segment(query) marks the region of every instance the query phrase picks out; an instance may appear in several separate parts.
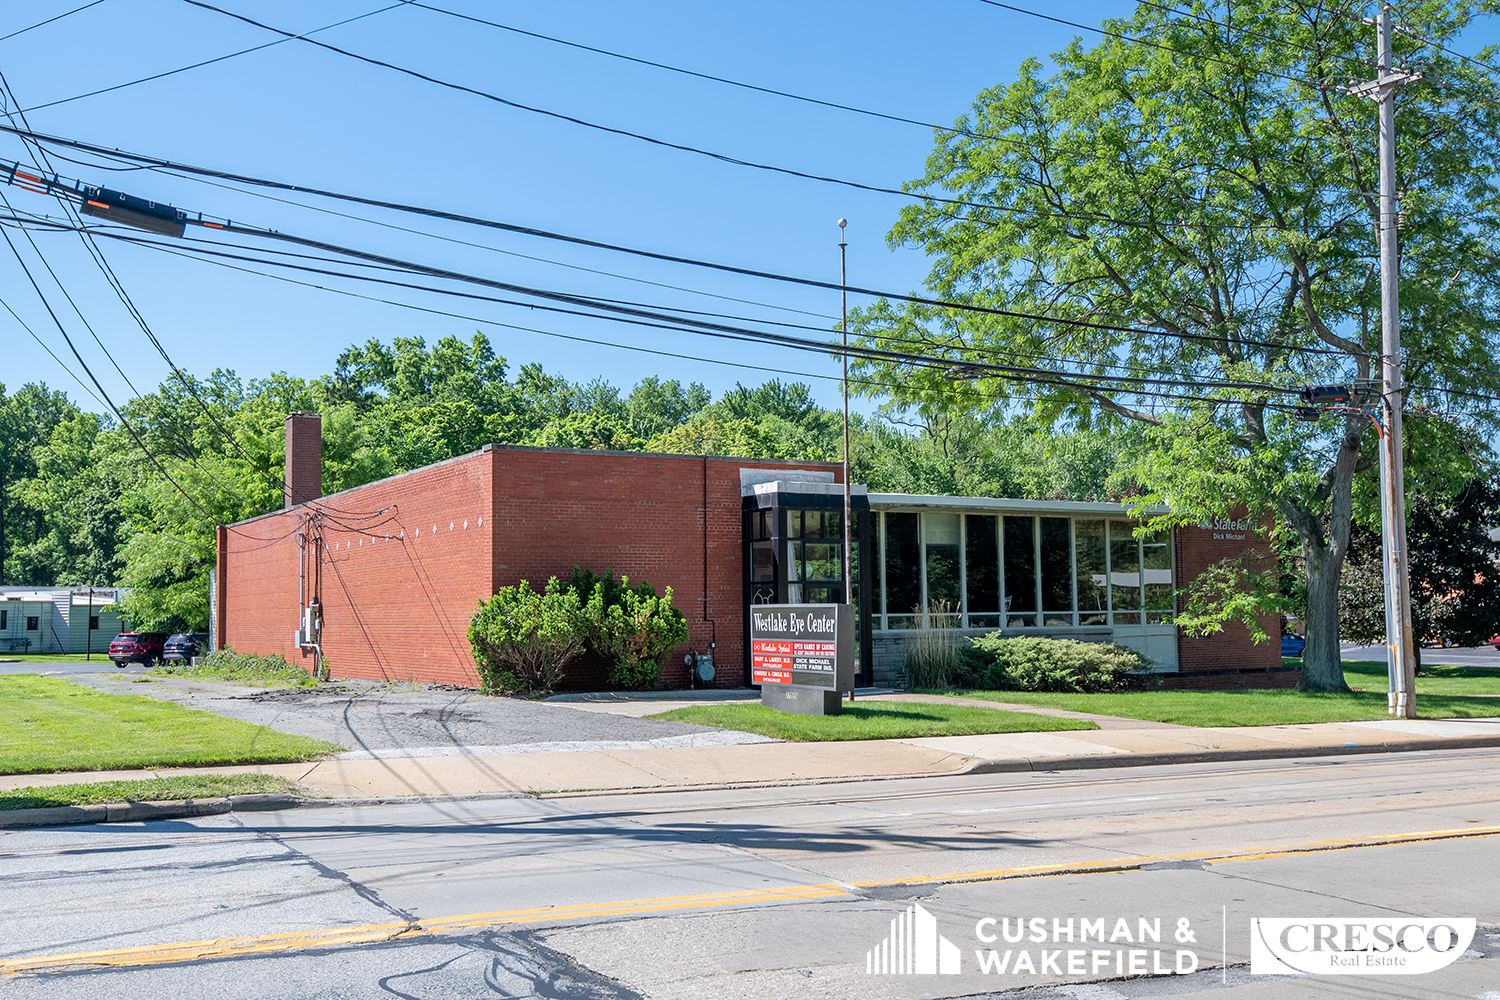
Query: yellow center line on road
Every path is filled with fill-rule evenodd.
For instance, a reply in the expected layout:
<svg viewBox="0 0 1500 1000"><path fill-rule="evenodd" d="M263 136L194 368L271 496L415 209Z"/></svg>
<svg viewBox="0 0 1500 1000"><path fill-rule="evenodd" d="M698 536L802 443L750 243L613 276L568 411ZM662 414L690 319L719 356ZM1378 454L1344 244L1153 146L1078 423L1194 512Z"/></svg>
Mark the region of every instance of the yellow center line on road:
<svg viewBox="0 0 1500 1000"><path fill-rule="evenodd" d="M907 877L898 879L806 885L596 903L567 904L346 927L230 937L137 947L0 960L0 976L61 971L86 966L133 967L377 943L467 928L525 924L587 917L657 914L689 909L763 904L853 896L861 889L897 885L994 881L1011 879L1128 872L1159 862L1198 861L1207 864L1276 859L1307 854L1460 839L1485 838L1500 835L1500 825L1331 840L1227 852L1205 851Z"/></svg>

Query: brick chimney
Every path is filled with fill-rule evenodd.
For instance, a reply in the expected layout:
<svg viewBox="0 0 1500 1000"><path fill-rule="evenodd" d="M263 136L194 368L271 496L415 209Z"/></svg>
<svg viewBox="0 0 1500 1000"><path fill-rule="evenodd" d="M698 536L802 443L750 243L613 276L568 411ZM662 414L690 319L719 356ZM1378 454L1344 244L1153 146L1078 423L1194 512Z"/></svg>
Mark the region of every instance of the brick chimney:
<svg viewBox="0 0 1500 1000"><path fill-rule="evenodd" d="M321 495L321 417L316 413L301 411L288 415L285 422L285 481L286 485L284 506L288 508L318 499Z"/></svg>

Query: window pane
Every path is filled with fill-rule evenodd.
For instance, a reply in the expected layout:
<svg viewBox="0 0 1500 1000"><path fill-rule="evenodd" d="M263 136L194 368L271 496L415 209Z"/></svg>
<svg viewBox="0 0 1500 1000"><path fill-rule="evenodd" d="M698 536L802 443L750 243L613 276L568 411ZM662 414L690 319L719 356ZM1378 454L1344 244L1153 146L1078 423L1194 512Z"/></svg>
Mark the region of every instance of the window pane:
<svg viewBox="0 0 1500 1000"><path fill-rule="evenodd" d="M1111 599L1113 611L1133 611L1141 608L1141 579L1139 549L1138 542L1131 533L1132 525L1127 522L1110 521L1109 527Z"/></svg>
<svg viewBox="0 0 1500 1000"><path fill-rule="evenodd" d="M752 582L760 583L765 582L774 582L775 574L773 543L769 541L758 541L752 543Z"/></svg>
<svg viewBox="0 0 1500 1000"><path fill-rule="evenodd" d="M787 511L788 537L793 538L798 538L802 536L802 511Z"/></svg>
<svg viewBox="0 0 1500 1000"><path fill-rule="evenodd" d="M802 549L803 545L800 541L787 541L786 546L787 553L786 568L786 577L788 581L797 581L802 579L801 570Z"/></svg>
<svg viewBox="0 0 1500 1000"><path fill-rule="evenodd" d="M1107 610L1106 570L1104 521L1079 519L1075 523L1076 564L1079 610L1085 612L1102 612ZM1086 615L1083 624L1104 624L1104 618L1099 615Z"/></svg>
<svg viewBox="0 0 1500 1000"><path fill-rule="evenodd" d="M892 615L907 615L920 610L920 576L918 534L918 513L889 513L885 515L886 533L884 574L886 593L886 611ZM891 621L891 628L912 626Z"/></svg>
<svg viewBox="0 0 1500 1000"><path fill-rule="evenodd" d="M1166 532L1160 532L1143 539L1144 607L1154 609L1173 609L1173 603L1170 535Z"/></svg>
<svg viewBox="0 0 1500 1000"><path fill-rule="evenodd" d="M1000 609L999 596L997 517L988 515L968 515L965 519L965 551L968 609L971 614L971 623L974 627L998 627L998 619L978 621L972 617L973 612L996 612Z"/></svg>
<svg viewBox="0 0 1500 1000"><path fill-rule="evenodd" d="M1025 614L1021 615L1010 615L1006 616L1006 628L1026 628L1035 627L1036 623L1036 616L1033 614Z"/></svg>
<svg viewBox="0 0 1500 1000"><path fill-rule="evenodd" d="M1033 518L1007 516L1003 519L1004 541L1004 580L1007 611L1036 611L1036 571L1033 538Z"/></svg>
<svg viewBox="0 0 1500 1000"><path fill-rule="evenodd" d="M971 614L969 618L970 628L996 628L1000 627L1000 616L997 614Z"/></svg>
<svg viewBox="0 0 1500 1000"><path fill-rule="evenodd" d="M842 546L819 543L803 543L805 563L805 579L810 580L840 580L842 576Z"/></svg>
<svg viewBox="0 0 1500 1000"><path fill-rule="evenodd" d="M1069 611L1073 610L1072 559L1070 547L1070 518L1043 517L1039 519L1040 531L1040 559L1043 611ZM1070 618L1058 624L1071 624Z"/></svg>
<svg viewBox="0 0 1500 1000"><path fill-rule="evenodd" d="M927 610L937 615L959 611L960 595L959 561L959 515L951 513L929 513L924 515L926 533ZM932 627L945 627L934 622Z"/></svg>
<svg viewBox="0 0 1500 1000"><path fill-rule="evenodd" d="M824 537L839 539L843 538L842 519L842 511L829 511L823 513L823 525Z"/></svg>
<svg viewBox="0 0 1500 1000"><path fill-rule="evenodd" d="M822 511L803 511L802 537L807 538L823 537Z"/></svg>

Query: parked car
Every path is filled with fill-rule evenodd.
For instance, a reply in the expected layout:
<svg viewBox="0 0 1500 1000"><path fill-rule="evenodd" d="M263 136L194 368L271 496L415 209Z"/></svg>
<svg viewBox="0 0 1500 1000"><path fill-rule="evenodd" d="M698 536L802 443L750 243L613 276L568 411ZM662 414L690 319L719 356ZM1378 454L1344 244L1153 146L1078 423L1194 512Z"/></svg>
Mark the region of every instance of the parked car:
<svg viewBox="0 0 1500 1000"><path fill-rule="evenodd" d="M153 666L162 654L167 634L159 632L126 632L118 635L109 645L108 657L119 667L131 662L138 662L146 666Z"/></svg>
<svg viewBox="0 0 1500 1000"><path fill-rule="evenodd" d="M161 656L164 660L185 662L196 656L205 655L207 649L208 637L207 633L181 633L171 635L164 644Z"/></svg>
<svg viewBox="0 0 1500 1000"><path fill-rule="evenodd" d="M1282 633L1281 640L1281 656L1286 657L1302 657L1305 647L1305 637L1293 632Z"/></svg>
<svg viewBox="0 0 1500 1000"><path fill-rule="evenodd" d="M1496 635L1491 637L1486 641L1491 645L1498 651L1500 651L1500 635Z"/></svg>

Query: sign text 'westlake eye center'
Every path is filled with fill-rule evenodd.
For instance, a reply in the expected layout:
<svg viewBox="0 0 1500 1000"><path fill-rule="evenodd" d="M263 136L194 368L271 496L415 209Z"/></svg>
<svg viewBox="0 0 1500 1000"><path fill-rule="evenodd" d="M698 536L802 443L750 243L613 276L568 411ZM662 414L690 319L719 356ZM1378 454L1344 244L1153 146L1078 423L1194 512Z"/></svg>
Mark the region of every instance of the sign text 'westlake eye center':
<svg viewBox="0 0 1500 1000"><path fill-rule="evenodd" d="M751 639L752 684L793 684L840 690L852 684L854 642L852 609L847 605L753 605L749 607Z"/></svg>

